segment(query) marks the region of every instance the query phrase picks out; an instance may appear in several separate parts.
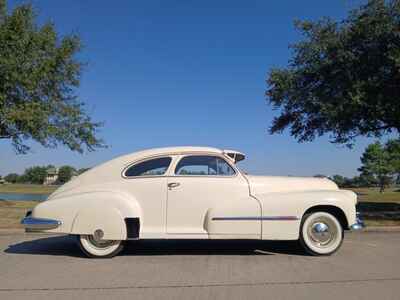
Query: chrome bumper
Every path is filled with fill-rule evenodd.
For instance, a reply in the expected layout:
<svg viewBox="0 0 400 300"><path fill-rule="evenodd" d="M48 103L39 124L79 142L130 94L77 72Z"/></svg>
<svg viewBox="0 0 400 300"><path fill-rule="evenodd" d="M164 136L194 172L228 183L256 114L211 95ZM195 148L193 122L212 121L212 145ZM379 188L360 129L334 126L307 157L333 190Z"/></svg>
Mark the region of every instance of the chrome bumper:
<svg viewBox="0 0 400 300"><path fill-rule="evenodd" d="M356 223L351 225L350 228L350 230L354 231L363 229L365 226L364 222L363 221L360 216L360 214L358 211L356 214Z"/></svg>
<svg viewBox="0 0 400 300"><path fill-rule="evenodd" d="M33 231L37 231L55 229L61 225L62 223L61 221L49 219L41 218L37 218L31 217L31 212L28 212L26 216L26 217L21 220L21 224L25 227L25 230L29 232Z"/></svg>

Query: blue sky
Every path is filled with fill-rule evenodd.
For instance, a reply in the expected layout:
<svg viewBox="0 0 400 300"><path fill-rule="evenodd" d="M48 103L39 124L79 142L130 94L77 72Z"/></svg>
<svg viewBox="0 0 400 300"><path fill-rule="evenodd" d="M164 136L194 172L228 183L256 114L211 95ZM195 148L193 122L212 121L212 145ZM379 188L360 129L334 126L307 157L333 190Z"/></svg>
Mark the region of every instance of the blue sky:
<svg viewBox="0 0 400 300"><path fill-rule="evenodd" d="M62 148L48 150L32 142L32 152L26 155L16 155L7 140L0 141L0 174L4 175L10 172L22 172L26 166L49 164L61 165L68 164L78 167L92 166L119 155L145 148L175 145L203 145L242 150L249 157L240 165L248 171L257 174L286 175L343 174L349 176L355 175L360 164L359 157L371 139L360 138L353 149L330 144L327 137L318 138L314 142L299 144L286 132L281 135L268 135L267 129L276 114L266 102L264 94L266 88L265 79L270 68L285 66L290 56L288 45L301 37L292 24L295 19L315 20L323 16L339 19L344 17L349 8L355 7L360 1L172 1L71 1L31 0L37 10L40 22L52 20L61 34L79 32L85 46L79 57L88 64L82 78L82 83L77 93L95 120L104 121L105 125L100 134L111 147L107 149L81 155ZM9 1L10 8L24 1Z"/></svg>

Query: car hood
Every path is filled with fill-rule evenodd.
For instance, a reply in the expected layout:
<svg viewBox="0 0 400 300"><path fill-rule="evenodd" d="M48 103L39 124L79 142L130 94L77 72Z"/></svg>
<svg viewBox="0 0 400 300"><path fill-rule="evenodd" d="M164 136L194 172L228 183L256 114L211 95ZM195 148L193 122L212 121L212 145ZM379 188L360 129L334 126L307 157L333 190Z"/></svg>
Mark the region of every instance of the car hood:
<svg viewBox="0 0 400 300"><path fill-rule="evenodd" d="M263 176L245 175L248 181L250 186L250 190L252 194L262 194L274 192L290 192L299 191L322 190L338 190L338 186L332 181L326 178L302 177L267 176Z"/></svg>

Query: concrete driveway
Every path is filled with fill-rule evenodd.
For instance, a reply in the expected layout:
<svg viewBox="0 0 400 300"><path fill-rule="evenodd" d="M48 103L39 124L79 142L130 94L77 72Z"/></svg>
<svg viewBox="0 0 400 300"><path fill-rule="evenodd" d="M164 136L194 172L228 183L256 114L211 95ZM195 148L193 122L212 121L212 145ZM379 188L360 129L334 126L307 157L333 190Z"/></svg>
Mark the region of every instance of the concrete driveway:
<svg viewBox="0 0 400 300"><path fill-rule="evenodd" d="M291 242L217 241L151 241L130 243L125 251L119 256L112 259L85 259L71 237L65 236L51 236L32 234L0 234L0 299L139 299L333 299L400 299L400 232L347 233L342 249L332 257L307 257L296 244Z"/></svg>

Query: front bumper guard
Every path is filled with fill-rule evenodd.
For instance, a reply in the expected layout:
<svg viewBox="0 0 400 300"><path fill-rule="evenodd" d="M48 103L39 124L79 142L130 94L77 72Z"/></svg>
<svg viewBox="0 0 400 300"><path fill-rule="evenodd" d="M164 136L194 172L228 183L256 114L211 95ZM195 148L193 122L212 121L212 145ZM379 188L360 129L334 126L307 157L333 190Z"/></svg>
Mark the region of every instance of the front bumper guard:
<svg viewBox="0 0 400 300"><path fill-rule="evenodd" d="M350 230L355 231L363 229L365 226L365 225L361 217L359 212L357 212L356 215L356 223L351 225L350 228Z"/></svg>
<svg viewBox="0 0 400 300"><path fill-rule="evenodd" d="M27 232L36 231L49 230L58 228L62 223L61 221L51 219L41 218L36 218L31 216L31 212L28 212L25 218L22 219L21 222Z"/></svg>

